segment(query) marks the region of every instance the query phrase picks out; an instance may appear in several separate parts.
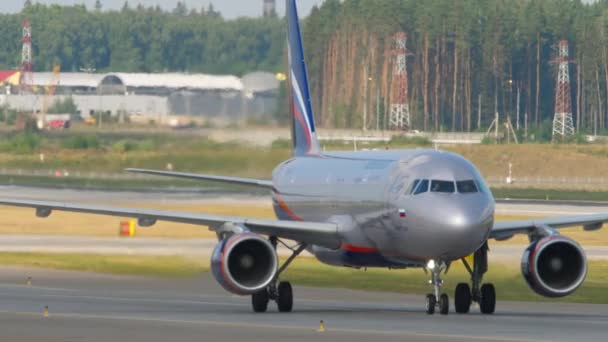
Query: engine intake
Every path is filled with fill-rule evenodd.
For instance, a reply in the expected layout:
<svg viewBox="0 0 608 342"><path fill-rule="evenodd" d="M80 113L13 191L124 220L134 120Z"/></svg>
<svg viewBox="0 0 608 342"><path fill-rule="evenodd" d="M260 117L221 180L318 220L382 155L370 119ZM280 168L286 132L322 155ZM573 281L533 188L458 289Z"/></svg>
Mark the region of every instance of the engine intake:
<svg viewBox="0 0 608 342"><path fill-rule="evenodd" d="M249 233L243 233L234 235L227 239L221 241L214 249L211 260L211 266L212 272L215 278L227 291L241 295L248 295L258 292L268 286L274 278L277 271L278 259L274 247L265 239L257 234Z"/></svg>
<svg viewBox="0 0 608 342"><path fill-rule="evenodd" d="M537 293L546 297L562 297L568 295L576 290L583 282L586 276L587 270L587 263L585 253L578 243L571 239L560 235L555 235L540 239L532 243L526 250L523 255L521 264L523 276L530 287Z"/></svg>

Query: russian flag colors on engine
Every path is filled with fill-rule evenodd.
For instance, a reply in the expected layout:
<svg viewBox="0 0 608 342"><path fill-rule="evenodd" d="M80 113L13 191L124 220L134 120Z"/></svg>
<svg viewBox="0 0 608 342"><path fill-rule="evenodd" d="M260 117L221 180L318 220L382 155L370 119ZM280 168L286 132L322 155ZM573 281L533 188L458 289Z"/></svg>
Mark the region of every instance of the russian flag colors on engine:
<svg viewBox="0 0 608 342"><path fill-rule="evenodd" d="M405 209L399 209L399 215L402 219L403 218L407 217Z"/></svg>

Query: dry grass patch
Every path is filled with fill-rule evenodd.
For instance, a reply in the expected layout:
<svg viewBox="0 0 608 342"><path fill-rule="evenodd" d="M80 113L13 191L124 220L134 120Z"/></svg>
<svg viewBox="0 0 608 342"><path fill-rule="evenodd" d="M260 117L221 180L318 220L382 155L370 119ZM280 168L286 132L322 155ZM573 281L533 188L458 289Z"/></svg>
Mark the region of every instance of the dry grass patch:
<svg viewBox="0 0 608 342"><path fill-rule="evenodd" d="M533 177L537 176L550 177L601 177L605 176L604 170L608 169L608 146L598 145L562 145L540 144L522 144L520 145L488 145L454 146L447 147L447 149L463 155L477 166L484 175L506 175L508 170L508 164L512 163L515 177L520 176Z"/></svg>
<svg viewBox="0 0 608 342"><path fill-rule="evenodd" d="M158 277L191 277L209 270L208 264L197 260L174 256L142 256L120 255L92 255L40 253L9 253L1 252L0 257L0 265L5 265L79 271L125 275L153 276Z"/></svg>

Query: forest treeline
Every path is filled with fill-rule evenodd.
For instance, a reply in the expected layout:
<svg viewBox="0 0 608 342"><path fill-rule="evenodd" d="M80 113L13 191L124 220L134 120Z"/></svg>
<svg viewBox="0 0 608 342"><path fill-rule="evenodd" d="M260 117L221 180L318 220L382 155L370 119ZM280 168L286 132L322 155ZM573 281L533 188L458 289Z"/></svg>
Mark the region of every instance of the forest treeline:
<svg viewBox="0 0 608 342"><path fill-rule="evenodd" d="M551 134L551 120L554 113L555 86L557 75L555 60L557 43L563 39L569 41L572 106L575 125L583 132L603 131L607 126L608 96L608 1L601 0L589 5L577 0L382 0L326 0L320 8L314 9L305 27L307 50L310 59L309 68L313 85L313 98L322 100L315 103L323 126L340 127L348 126L369 128L387 124L383 114L388 111L392 87L393 35L400 31L408 34L409 99L413 128L421 130L464 131L484 130L499 112L503 121L508 115L514 127L517 123L517 95L519 91L520 129L524 128L524 117L534 127L544 127L544 134ZM366 123L361 122L366 108L368 113Z"/></svg>
<svg viewBox="0 0 608 342"><path fill-rule="evenodd" d="M393 35L398 32L407 32L409 97L413 129L443 131L473 131L486 129L498 111L503 119L508 115L516 126L517 96L519 92L520 126L523 130L525 116L530 127L547 126L553 116L556 78L555 47L558 41L564 39L569 41L572 108L576 127L585 132L602 132L608 125L608 0L601 0L589 5L579 0L327 0L304 20L303 31L314 105L319 124L324 127L381 128L387 125L387 112L391 102L393 55ZM151 72L175 71L241 75L253 70L282 71L285 58L284 18L243 18L227 20L212 8L191 9L179 2L173 11L126 3L121 11L105 11L101 0L95 7L26 5L20 14L0 14L0 68L16 68L20 59L20 23L25 18L31 20L33 29L35 69L50 71L54 63L60 63L63 70L76 71L82 68L93 68L100 71Z"/></svg>
<svg viewBox="0 0 608 342"><path fill-rule="evenodd" d="M284 28L282 19L274 17L268 18L242 18L226 21L212 6L198 9L188 8L180 1L172 11L164 11L159 7L132 6L127 1L121 10L115 11L103 10L103 0L99 0L94 8L87 9L84 5L67 6L36 4L26 4L20 14L0 14L0 68L6 69L18 67L21 59L21 24L24 19L31 20L33 39L34 68L38 71L51 71L55 63L60 63L63 71L78 71L82 69L95 69L100 72L108 71L139 72L159 72L170 71L241 75L248 72L258 70L277 71L283 62L284 38Z"/></svg>

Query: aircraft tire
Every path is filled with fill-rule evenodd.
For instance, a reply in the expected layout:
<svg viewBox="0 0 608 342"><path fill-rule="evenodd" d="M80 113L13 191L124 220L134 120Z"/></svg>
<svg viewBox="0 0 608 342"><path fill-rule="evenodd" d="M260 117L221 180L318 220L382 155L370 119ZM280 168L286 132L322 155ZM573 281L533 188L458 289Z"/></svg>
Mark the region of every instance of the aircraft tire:
<svg viewBox="0 0 608 342"><path fill-rule="evenodd" d="M456 286L454 299L455 305L455 311L462 314L469 313L472 300L470 286L466 283L460 283Z"/></svg>
<svg viewBox="0 0 608 342"><path fill-rule="evenodd" d="M427 294L426 299L426 313L430 315L434 314L435 312L436 302L436 298L434 294Z"/></svg>
<svg viewBox="0 0 608 342"><path fill-rule="evenodd" d="M269 300L269 296L267 290L265 289L263 290L258 292L252 295L252 303L253 311L257 313L259 313L266 312Z"/></svg>
<svg viewBox="0 0 608 342"><path fill-rule="evenodd" d="M440 314L443 315L447 315L449 312L449 299L448 295L444 293L440 297L439 302Z"/></svg>
<svg viewBox="0 0 608 342"><path fill-rule="evenodd" d="M280 282L278 288L278 293L277 304L279 312L291 312L293 307L293 292L291 284L288 282Z"/></svg>
<svg viewBox="0 0 608 342"><path fill-rule="evenodd" d="M496 296L495 289L493 284L483 284L481 288L481 296L479 304L480 305L480 309L483 314L493 314L495 311L496 300Z"/></svg>

